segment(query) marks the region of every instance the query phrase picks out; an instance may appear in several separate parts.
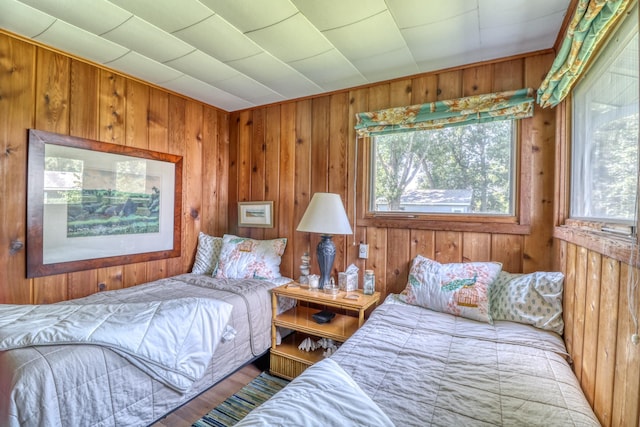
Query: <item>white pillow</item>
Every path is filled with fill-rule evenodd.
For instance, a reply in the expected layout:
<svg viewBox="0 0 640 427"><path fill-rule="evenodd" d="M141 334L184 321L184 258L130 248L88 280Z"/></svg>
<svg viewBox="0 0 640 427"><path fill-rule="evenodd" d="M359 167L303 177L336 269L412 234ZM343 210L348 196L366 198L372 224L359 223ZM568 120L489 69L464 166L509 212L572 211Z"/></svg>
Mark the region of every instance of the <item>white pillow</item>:
<svg viewBox="0 0 640 427"><path fill-rule="evenodd" d="M528 274L514 274L502 271L490 289L490 307L493 320L505 320L529 324L541 329L550 330L562 335L564 326L562 314L563 274L559 272L536 272Z"/></svg>
<svg viewBox="0 0 640 427"><path fill-rule="evenodd" d="M215 274L215 278L249 278L272 279L281 277L280 270L281 257L284 252L287 242L287 238L281 238L270 240L258 240L230 235L225 234L223 237L223 242L217 270Z"/></svg>
<svg viewBox="0 0 640 427"><path fill-rule="evenodd" d="M191 273L198 274L206 274L211 275L215 270L217 266L222 246L223 239L219 237L214 237L201 232L198 234L198 244L194 264Z"/></svg>

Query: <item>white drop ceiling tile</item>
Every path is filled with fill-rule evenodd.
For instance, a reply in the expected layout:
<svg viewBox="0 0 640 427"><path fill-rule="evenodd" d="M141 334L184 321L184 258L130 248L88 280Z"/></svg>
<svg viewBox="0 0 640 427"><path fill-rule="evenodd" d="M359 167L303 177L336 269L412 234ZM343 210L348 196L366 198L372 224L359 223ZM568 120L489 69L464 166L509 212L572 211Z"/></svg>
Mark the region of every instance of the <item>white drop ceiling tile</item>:
<svg viewBox="0 0 640 427"><path fill-rule="evenodd" d="M270 0L266 1L262 0L200 0L201 2L244 33L269 26L286 19L298 12L294 5L288 0Z"/></svg>
<svg viewBox="0 0 640 427"><path fill-rule="evenodd" d="M128 52L129 50L110 41L84 30L58 20L49 27L49 28L34 39L74 55L100 63L104 63L115 60Z"/></svg>
<svg viewBox="0 0 640 427"><path fill-rule="evenodd" d="M412 55L407 47L402 47L401 49L357 60L352 61L353 65L363 74L368 81L378 81L391 79L400 76L406 76L413 75L418 73L418 67Z"/></svg>
<svg viewBox="0 0 640 427"><path fill-rule="evenodd" d="M210 84L215 84L216 82L232 78L238 75L238 71L230 67L226 64L202 52L197 50L177 59L163 63L167 66L180 71L185 74L189 75Z"/></svg>
<svg viewBox="0 0 640 427"><path fill-rule="evenodd" d="M539 50L551 47L554 43L558 32L562 22L562 18L558 16L554 20L551 16L537 19L526 25L514 23L497 27L481 28L480 35L481 45L484 47L501 47L518 51L522 53L535 50Z"/></svg>
<svg viewBox="0 0 640 427"><path fill-rule="evenodd" d="M561 23L571 0L536 0L535 2L528 0L513 0L509 2L505 2L500 0L479 0L479 16L481 28L494 27L501 26L505 24L526 23L544 18L557 19L552 16L559 15Z"/></svg>
<svg viewBox="0 0 640 427"><path fill-rule="evenodd" d="M307 58L320 54L329 50L333 47L327 40L302 14L298 13L290 18L268 27L248 33L247 36L257 44L277 58L286 63Z"/></svg>
<svg viewBox="0 0 640 427"><path fill-rule="evenodd" d="M387 7L384 0L369 0L362 2L338 0L292 0L292 2L306 17L311 22L321 31L334 29L360 21L387 10Z"/></svg>
<svg viewBox="0 0 640 427"><path fill-rule="evenodd" d="M234 61L227 62L228 65L238 71L251 77L257 81L267 85L272 81L282 78L296 78L296 76L301 76L295 69L263 51L261 53Z"/></svg>
<svg viewBox="0 0 640 427"><path fill-rule="evenodd" d="M426 1L424 0L386 0L388 7L395 19L399 28L404 29L438 22L445 23L450 20L455 20L457 16L473 13L477 14L477 1L465 0ZM443 36L450 32L444 32Z"/></svg>
<svg viewBox="0 0 640 427"><path fill-rule="evenodd" d="M0 27L26 37L33 37L39 34L52 24L57 19L45 13L35 9L30 6L14 0L0 0Z"/></svg>
<svg viewBox="0 0 640 427"><path fill-rule="evenodd" d="M323 33L345 57L352 61L356 61L367 57L376 56L383 53L398 50L406 46L405 41L395 23L389 11L385 11L350 25L344 26L336 29L323 32Z"/></svg>
<svg viewBox="0 0 640 427"><path fill-rule="evenodd" d="M163 83L162 86L168 89L216 107L220 108L229 112L252 107L254 104L245 100L241 99L218 88L188 76L184 75L176 79Z"/></svg>
<svg viewBox="0 0 640 427"><path fill-rule="evenodd" d="M269 81L268 84L273 90L289 99L298 98L324 92L323 88L312 82L304 76L296 72L296 74L283 76Z"/></svg>
<svg viewBox="0 0 640 427"><path fill-rule="evenodd" d="M165 62L183 56L195 49L191 46L184 42L137 17L133 17L118 27L104 34L105 38L133 50L158 62Z"/></svg>
<svg viewBox="0 0 640 427"><path fill-rule="evenodd" d="M418 64L430 59L446 58L457 55L466 51L472 51L480 47L480 37L477 16L476 12L470 12L446 21L431 24L402 30L402 33L413 56ZM446 38L442 36L446 33Z"/></svg>
<svg viewBox="0 0 640 427"><path fill-rule="evenodd" d="M177 31L173 35L187 43L206 53L215 57L221 61L226 62L248 57L261 53L263 50L236 28L231 25L218 15L214 15L184 30Z"/></svg>
<svg viewBox="0 0 640 427"><path fill-rule="evenodd" d="M130 12L125 11L118 6L106 0L93 0L89 1L77 0L22 0L22 2L30 5L42 11L73 25L99 35L114 28L132 16Z"/></svg>
<svg viewBox="0 0 640 427"><path fill-rule="evenodd" d="M346 86L341 86L348 82L352 83L351 86L361 85L368 82L357 69L340 54L337 50L333 49L320 55L290 63L290 65L311 80L326 90L331 90Z"/></svg>
<svg viewBox="0 0 640 427"><path fill-rule="evenodd" d="M265 97L271 97L271 99L283 99L283 97L261 84L243 75L239 75L223 81L217 82L215 86L231 94L239 97L245 99Z"/></svg>
<svg viewBox="0 0 640 427"><path fill-rule="evenodd" d="M148 22L170 33L183 29L200 21L215 13L196 0L182 0L178 1L172 0L109 0L113 3Z"/></svg>
<svg viewBox="0 0 640 427"><path fill-rule="evenodd" d="M130 52L125 55L113 61L106 64L108 67L121 71L138 78L153 83L158 84L178 78L182 73L161 63L152 60L135 52Z"/></svg>

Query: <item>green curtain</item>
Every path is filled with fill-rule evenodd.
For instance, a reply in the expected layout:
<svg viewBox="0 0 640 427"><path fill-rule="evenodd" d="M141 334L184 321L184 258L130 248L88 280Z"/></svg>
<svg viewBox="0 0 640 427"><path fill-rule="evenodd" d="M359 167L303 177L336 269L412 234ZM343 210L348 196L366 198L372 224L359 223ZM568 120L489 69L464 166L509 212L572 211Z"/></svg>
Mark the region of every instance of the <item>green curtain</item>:
<svg viewBox="0 0 640 427"><path fill-rule="evenodd" d="M534 90L529 88L519 90L480 95L404 107L393 108L372 112L356 113L356 131L359 136L386 134L411 130L423 130L434 129L500 120L525 118L533 116Z"/></svg>
<svg viewBox="0 0 640 427"><path fill-rule="evenodd" d="M615 24L626 9L630 0L579 0L575 13L570 23L560 49L548 73L537 92L538 103L543 107L553 107L562 101L570 91L573 85L580 76L591 56L596 50L611 26Z"/></svg>

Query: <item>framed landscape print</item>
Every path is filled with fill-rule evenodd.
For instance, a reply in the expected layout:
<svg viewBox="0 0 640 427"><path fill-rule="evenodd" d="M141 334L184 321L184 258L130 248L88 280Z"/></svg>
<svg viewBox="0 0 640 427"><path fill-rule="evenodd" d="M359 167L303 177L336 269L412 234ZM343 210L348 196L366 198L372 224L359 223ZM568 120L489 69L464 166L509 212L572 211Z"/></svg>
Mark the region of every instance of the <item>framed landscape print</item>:
<svg viewBox="0 0 640 427"><path fill-rule="evenodd" d="M180 256L182 157L153 151L95 141L30 129L29 136L27 222L27 278Z"/></svg>
<svg viewBox="0 0 640 427"><path fill-rule="evenodd" d="M261 201L259 202L238 202L238 227L254 227L273 228L273 201Z"/></svg>

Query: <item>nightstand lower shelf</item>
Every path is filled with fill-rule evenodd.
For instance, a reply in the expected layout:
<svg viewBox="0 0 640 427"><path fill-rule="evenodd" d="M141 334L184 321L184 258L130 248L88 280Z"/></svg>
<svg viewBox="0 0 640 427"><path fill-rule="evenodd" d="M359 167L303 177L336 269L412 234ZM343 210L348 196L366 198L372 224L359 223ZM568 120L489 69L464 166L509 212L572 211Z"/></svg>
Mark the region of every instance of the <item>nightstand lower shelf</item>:
<svg viewBox="0 0 640 427"><path fill-rule="evenodd" d="M295 332L282 340L281 344L271 349L270 366L271 373L287 379L293 379L310 366L323 359L323 350L322 348L307 352L299 349L298 347L306 337L310 337L317 340L317 337Z"/></svg>

